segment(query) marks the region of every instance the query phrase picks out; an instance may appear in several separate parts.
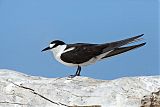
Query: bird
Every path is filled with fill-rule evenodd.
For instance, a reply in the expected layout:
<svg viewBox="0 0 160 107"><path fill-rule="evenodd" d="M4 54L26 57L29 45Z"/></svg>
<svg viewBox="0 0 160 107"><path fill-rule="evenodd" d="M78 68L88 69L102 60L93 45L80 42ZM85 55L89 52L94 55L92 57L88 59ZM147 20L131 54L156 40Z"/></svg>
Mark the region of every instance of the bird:
<svg viewBox="0 0 160 107"><path fill-rule="evenodd" d="M115 56L122 53L138 48L143 46L147 43L145 42L144 42L140 44L129 46L124 46L135 42L136 42L144 38L140 38L145 34L141 34L141 35L134 36L129 38L107 43L98 44L86 43L81 43L67 44L64 42L60 40L55 40L51 42L50 42L49 46L43 49L42 52L46 51L50 51L52 52L55 59L59 62L67 66L76 67L77 67L76 73L74 75L70 75L71 78L78 76L80 76L81 71L81 67L96 63L98 61L109 58L110 57Z"/></svg>

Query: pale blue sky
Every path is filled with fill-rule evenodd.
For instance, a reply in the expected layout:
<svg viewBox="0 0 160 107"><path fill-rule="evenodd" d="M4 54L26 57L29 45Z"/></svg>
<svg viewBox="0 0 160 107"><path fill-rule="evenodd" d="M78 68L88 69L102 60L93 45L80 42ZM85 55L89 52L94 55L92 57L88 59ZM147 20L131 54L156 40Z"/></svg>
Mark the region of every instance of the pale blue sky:
<svg viewBox="0 0 160 107"><path fill-rule="evenodd" d="M158 41L159 43L158 14L158 0L0 0L0 69L10 69L15 70L31 75L35 75L49 77L62 77L70 75L75 73L76 68L67 67L54 60L50 52L46 53L42 53L41 50L47 46L49 42L56 39L60 39L68 43L84 42L95 43L101 43L114 41L127 38L133 36L144 33L144 40L142 40L147 42L146 46L115 57L110 58L92 65L82 68L82 75L99 79L112 79L127 76L155 75L160 74L158 62L159 58L158 54L159 50Z"/></svg>

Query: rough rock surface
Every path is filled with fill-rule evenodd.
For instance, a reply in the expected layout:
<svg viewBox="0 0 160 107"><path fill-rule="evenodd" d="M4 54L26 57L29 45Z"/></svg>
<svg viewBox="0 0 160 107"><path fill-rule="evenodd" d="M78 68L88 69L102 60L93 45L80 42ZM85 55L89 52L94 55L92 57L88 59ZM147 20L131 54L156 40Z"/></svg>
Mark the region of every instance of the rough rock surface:
<svg viewBox="0 0 160 107"><path fill-rule="evenodd" d="M160 76L153 76L131 77L125 77L113 80L99 80L86 77L76 77L71 79L67 77L61 78L46 78L42 77L30 76L14 71L4 69L0 69L0 107L63 107L70 106L79 107L77 106L84 107L138 107L142 106L145 101L149 101L150 97L145 97L145 95L149 95L153 92L157 92L156 95L159 96L160 80ZM151 104L147 102L146 104ZM159 97L155 97L158 99Z"/></svg>
<svg viewBox="0 0 160 107"><path fill-rule="evenodd" d="M153 92L149 95L147 95L143 96L142 100L141 101L141 107L160 107L160 88L157 92Z"/></svg>

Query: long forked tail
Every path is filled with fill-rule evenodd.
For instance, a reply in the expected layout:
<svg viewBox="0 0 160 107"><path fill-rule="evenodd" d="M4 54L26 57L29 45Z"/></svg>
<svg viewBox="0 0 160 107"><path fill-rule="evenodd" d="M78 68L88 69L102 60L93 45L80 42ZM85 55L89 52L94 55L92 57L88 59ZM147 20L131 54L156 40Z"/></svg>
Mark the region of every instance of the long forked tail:
<svg viewBox="0 0 160 107"><path fill-rule="evenodd" d="M141 37L145 34L143 34L129 38L117 41L109 43L106 43L100 46L104 47L103 52L104 53L112 50L116 48L118 48L124 45L130 44L131 43L136 42L142 39Z"/></svg>
<svg viewBox="0 0 160 107"><path fill-rule="evenodd" d="M135 45L126 47L122 47L116 48L112 51L102 58L102 59L113 56L126 52L140 47L146 44L147 43L143 43L141 44Z"/></svg>

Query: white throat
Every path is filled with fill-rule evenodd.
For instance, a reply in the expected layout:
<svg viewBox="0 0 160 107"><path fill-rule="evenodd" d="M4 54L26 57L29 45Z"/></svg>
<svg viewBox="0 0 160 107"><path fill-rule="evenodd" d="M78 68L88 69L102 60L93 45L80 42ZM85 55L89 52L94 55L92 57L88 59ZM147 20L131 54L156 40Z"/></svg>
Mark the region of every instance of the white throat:
<svg viewBox="0 0 160 107"><path fill-rule="evenodd" d="M66 47L66 45L60 45L52 49L51 50L51 51L56 59L57 56L60 56L64 51Z"/></svg>
<svg viewBox="0 0 160 107"><path fill-rule="evenodd" d="M74 64L67 63L61 60L61 54L66 52L69 51L73 50L74 48L75 47L70 48L66 50L65 50L67 46L68 45L60 45L55 48L51 49L51 51L53 54L56 60L61 63L67 66L76 66L78 65Z"/></svg>

